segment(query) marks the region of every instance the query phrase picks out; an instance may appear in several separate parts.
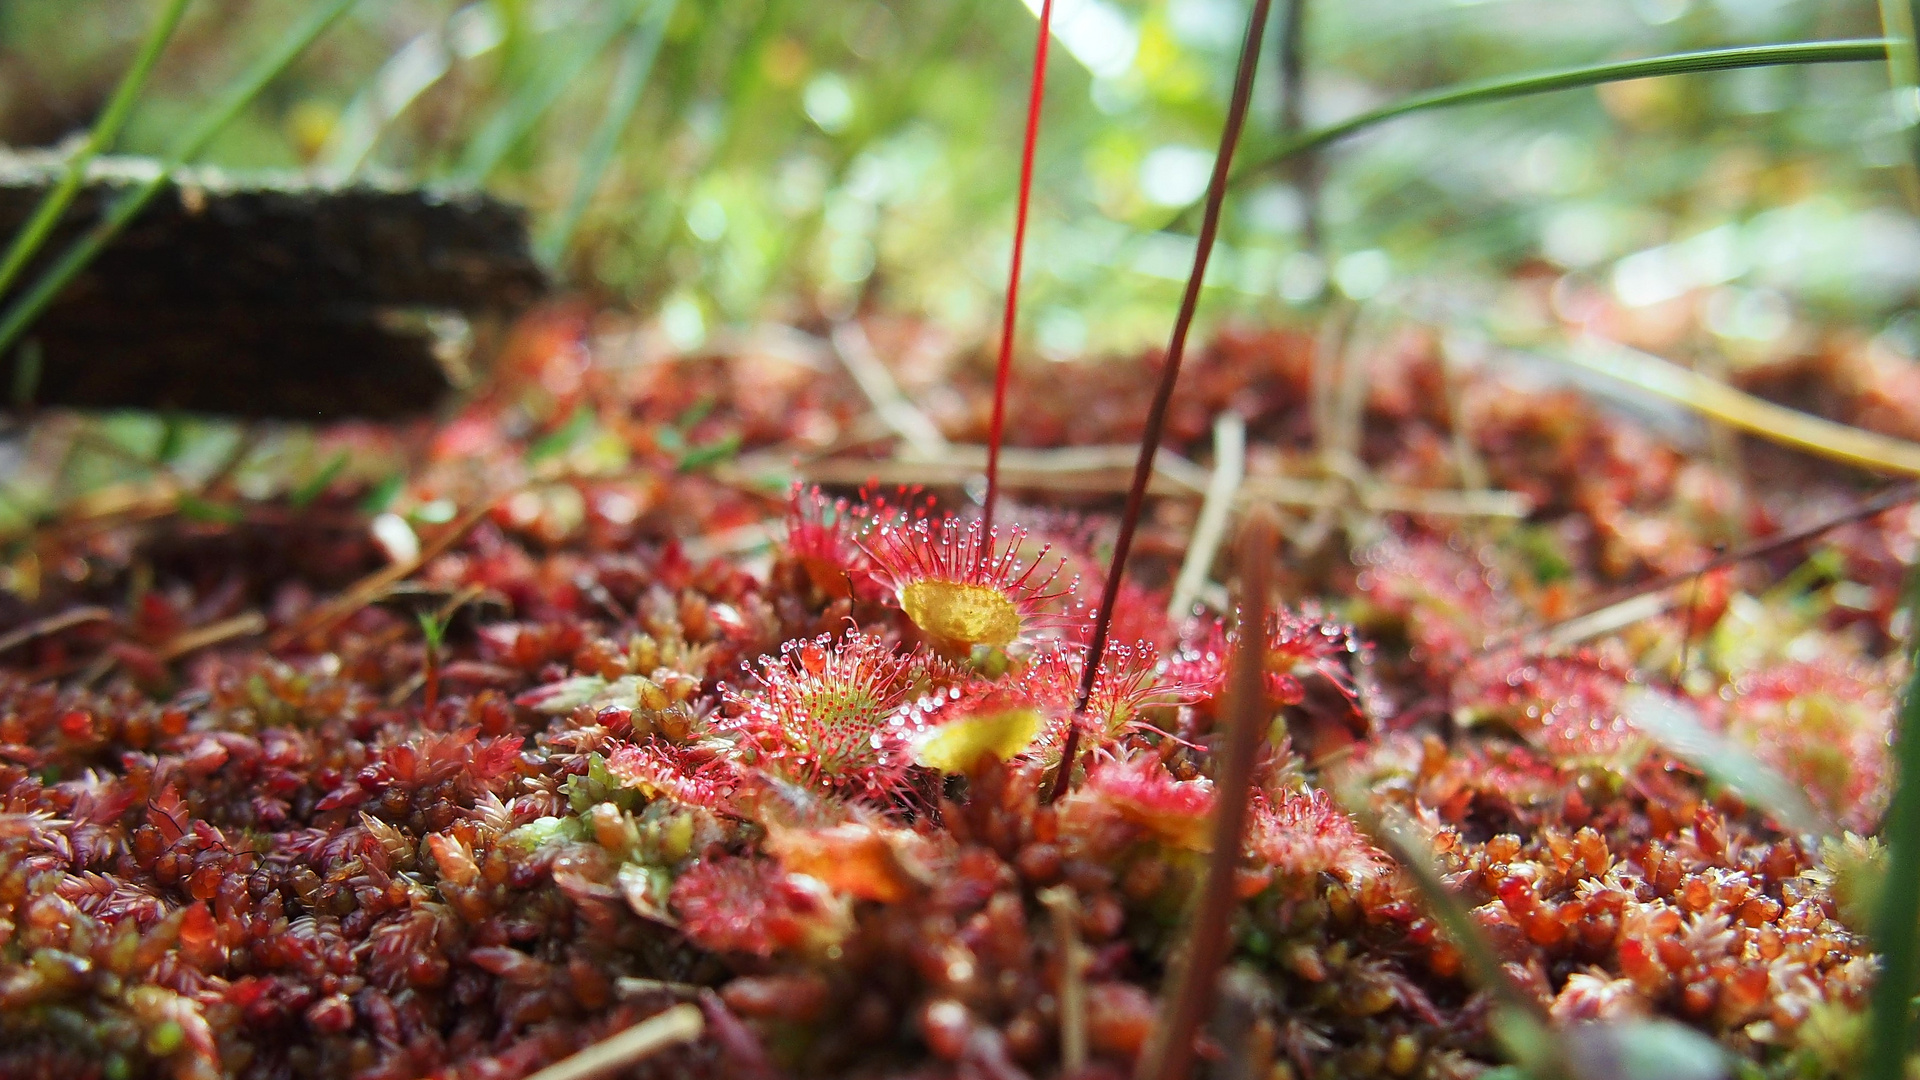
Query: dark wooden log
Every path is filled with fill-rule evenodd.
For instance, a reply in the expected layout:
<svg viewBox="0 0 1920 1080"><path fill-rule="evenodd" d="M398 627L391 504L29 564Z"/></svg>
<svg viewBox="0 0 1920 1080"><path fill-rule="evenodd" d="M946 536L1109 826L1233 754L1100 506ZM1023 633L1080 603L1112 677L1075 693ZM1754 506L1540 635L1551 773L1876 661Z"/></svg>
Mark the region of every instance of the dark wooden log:
<svg viewBox="0 0 1920 1080"><path fill-rule="evenodd" d="M34 403L94 408L135 407L308 419L344 416L391 417L432 408L456 380L446 361L450 340L427 331L430 325L496 324L537 299L546 283L530 252L522 210L481 194L363 184L329 185L291 178L233 178L212 170L185 170L52 306L13 354L0 361L0 392L14 384L18 363L38 355ZM43 254L42 263L97 219L105 206L156 168L152 162L112 158L98 163ZM61 166L48 155L0 155L0 236L10 235L30 215Z"/></svg>

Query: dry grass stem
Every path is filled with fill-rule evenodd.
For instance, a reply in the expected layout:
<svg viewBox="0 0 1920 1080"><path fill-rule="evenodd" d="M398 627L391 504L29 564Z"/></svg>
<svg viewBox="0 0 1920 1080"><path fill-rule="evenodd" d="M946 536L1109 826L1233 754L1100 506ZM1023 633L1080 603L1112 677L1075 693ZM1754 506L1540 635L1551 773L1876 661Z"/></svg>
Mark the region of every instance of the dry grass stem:
<svg viewBox="0 0 1920 1080"><path fill-rule="evenodd" d="M1062 958L1059 1003L1063 1073L1074 1074L1086 1066L1089 1055L1084 972L1090 956L1079 935L1078 924L1080 909L1077 896L1070 887L1061 885L1042 890L1037 897L1049 910Z"/></svg>
<svg viewBox="0 0 1920 1080"><path fill-rule="evenodd" d="M481 502L444 528L412 558L400 561L364 577L338 597L316 609L297 622L281 629L269 639L268 645L273 651L283 649L304 637L330 629L381 597L395 584L410 576L466 536L505 495L497 495Z"/></svg>
<svg viewBox="0 0 1920 1080"><path fill-rule="evenodd" d="M1238 507L1268 504L1330 509L1353 508L1374 513L1407 513L1440 516L1524 518L1533 510L1531 499L1517 492L1409 488L1395 485L1254 475L1243 479L1235 502ZM1057 492L1123 493L1129 480L1123 468L1107 463L1108 448L1092 447L1053 451L1006 451L1001 467L1004 488ZM934 461L849 459L835 458L781 465L808 482L849 487L871 482L883 485L962 486L979 475L979 467L967 460L976 447L957 446L948 459ZM1157 457L1148 494L1171 497L1204 496L1213 475L1187 459L1163 450ZM758 461L734 470L729 480L749 484L748 476L778 477L783 484L790 474L770 468L750 468L772 464Z"/></svg>
<svg viewBox="0 0 1920 1080"><path fill-rule="evenodd" d="M672 1006L663 1012L630 1027L531 1075L527 1080L586 1080L610 1074L634 1064L661 1050L700 1038L706 1025L699 1007L691 1004Z"/></svg>
<svg viewBox="0 0 1920 1080"><path fill-rule="evenodd" d="M113 621L113 614L107 608L95 606L86 606L72 609L36 620L0 636L0 653L4 653L42 637L76 626L94 622Z"/></svg>
<svg viewBox="0 0 1920 1080"><path fill-rule="evenodd" d="M936 424L903 394L883 360L879 357L859 324L848 321L835 325L831 337L834 351L879 415L916 455L936 459L944 457L950 445Z"/></svg>
<svg viewBox="0 0 1920 1080"><path fill-rule="evenodd" d="M172 661L195 651L238 638L255 636L265 632L268 625L266 618L259 612L252 611L184 632L174 637L157 651L161 661Z"/></svg>
<svg viewBox="0 0 1920 1080"><path fill-rule="evenodd" d="M664 993L687 997L697 997L708 988L697 984L666 980L628 976L617 979L615 986L616 993L623 1001L651 994Z"/></svg>
<svg viewBox="0 0 1920 1080"><path fill-rule="evenodd" d="M1759 437L1866 469L1920 476L1920 444L1889 437L1777 405L1661 358L1607 340L1588 337L1565 354L1567 360L1577 366L1612 377L1644 391L1695 410L1703 416Z"/></svg>
<svg viewBox="0 0 1920 1080"><path fill-rule="evenodd" d="M1677 587L1695 582L1700 575L1782 551L1816 539L1833 529L1920 500L1920 480L1895 485L1854 506L1812 524L1782 533L1734 551L1720 554L1693 569L1648 581L1557 621L1542 626L1495 635L1482 646L1483 653L1517 645L1550 642L1573 643L1626 626L1666 610L1673 602L1671 594ZM1642 598L1660 596L1657 603Z"/></svg>
<svg viewBox="0 0 1920 1080"><path fill-rule="evenodd" d="M1210 477L1191 541L1178 574L1168 607L1169 617L1179 618L1189 610L1202 591L1216 556L1229 528L1234 503L1245 476L1245 421L1236 413L1229 411L1217 417L1214 426L1215 467Z"/></svg>

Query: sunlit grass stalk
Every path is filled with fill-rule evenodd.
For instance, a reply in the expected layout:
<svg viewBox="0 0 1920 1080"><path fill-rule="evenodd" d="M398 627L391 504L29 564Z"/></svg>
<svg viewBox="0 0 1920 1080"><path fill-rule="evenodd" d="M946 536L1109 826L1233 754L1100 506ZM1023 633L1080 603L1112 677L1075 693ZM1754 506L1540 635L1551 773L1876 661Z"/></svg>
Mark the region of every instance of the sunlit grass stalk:
<svg viewBox="0 0 1920 1080"><path fill-rule="evenodd" d="M1759 67L1885 61L1895 43L1885 37L1761 45L1698 51L1479 80L1411 96L1293 137L1236 173L1234 182L1256 175L1294 156L1399 117L1429 110L1488 102L1637 79ZM1193 212L1189 206L1181 217Z"/></svg>
<svg viewBox="0 0 1920 1080"><path fill-rule="evenodd" d="M614 17L594 27L586 36L538 66L485 123L467 144L451 174L456 181L479 184L492 175L511 152L556 105L580 70L588 66L612 43L628 20Z"/></svg>
<svg viewBox="0 0 1920 1080"><path fill-rule="evenodd" d="M102 220L68 247L61 257L0 315L0 356L4 356L48 305L163 189L176 169L199 156L252 101L312 45L329 27L355 5L358 0L325 0L289 29L270 52L257 61L193 122L154 174L115 201Z"/></svg>
<svg viewBox="0 0 1920 1080"><path fill-rule="evenodd" d="M1920 475L1920 443L1887 436L1779 405L1657 356L1591 337L1564 354L1566 360L1693 410L1716 421L1770 441L1799 448L1816 455L1875 471Z"/></svg>
<svg viewBox="0 0 1920 1080"><path fill-rule="evenodd" d="M563 210L543 236L537 252L550 266L563 257L618 147L620 139L641 98L668 26L678 6L678 0L656 0L650 12L632 30L608 95L607 108L588 145L571 197Z"/></svg>
<svg viewBox="0 0 1920 1080"><path fill-rule="evenodd" d="M58 183L44 196L31 217L17 233L0 262L0 296L4 296L20 272L54 230L61 217L76 196L92 160L113 146L138 100L158 60L184 15L189 0L168 0L84 142L72 154Z"/></svg>
<svg viewBox="0 0 1920 1080"><path fill-rule="evenodd" d="M1920 627L1911 627L1909 653L1910 672L1896 736L1897 786L1882 832L1888 847L1887 871L1873 932L1882 963L1872 997L1867 1057L1862 1075L1865 1080L1903 1080L1911 1047L1910 1016L1916 961L1920 961ZM1920 615L1915 586L1920 575L1914 575L1908 580L1908 612Z"/></svg>
<svg viewBox="0 0 1920 1080"><path fill-rule="evenodd" d="M359 175L387 130L409 107L451 71L456 59L455 40L464 27L483 26L497 15L479 4L469 4L457 9L436 28L414 37L391 56L351 100L335 122L319 157L319 165L328 172L350 179Z"/></svg>
<svg viewBox="0 0 1920 1080"><path fill-rule="evenodd" d="M1904 193L1915 208L1920 209L1920 47L1916 47L1916 20L1912 0L1880 0L1879 7L1883 34L1887 41L1887 65L1897 119L1900 123L1908 150L1908 158L1900 172Z"/></svg>

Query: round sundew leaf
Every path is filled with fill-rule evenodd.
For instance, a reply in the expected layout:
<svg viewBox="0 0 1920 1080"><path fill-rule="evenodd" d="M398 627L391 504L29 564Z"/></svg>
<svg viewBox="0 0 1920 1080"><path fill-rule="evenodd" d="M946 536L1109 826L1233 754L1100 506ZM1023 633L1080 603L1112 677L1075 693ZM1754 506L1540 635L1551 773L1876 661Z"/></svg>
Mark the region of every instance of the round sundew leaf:
<svg viewBox="0 0 1920 1080"><path fill-rule="evenodd" d="M984 586L937 580L922 580L907 584L900 591L901 607L915 625L928 634L938 638L976 645L1000 646L1014 641L1021 629L1020 613L1013 601L999 590Z"/></svg>
<svg viewBox="0 0 1920 1080"><path fill-rule="evenodd" d="M949 774L964 773L988 755L1004 761L1024 752L1041 732L1044 721L1039 711L1029 707L1017 707L960 717L933 729L918 742L914 757L918 764Z"/></svg>

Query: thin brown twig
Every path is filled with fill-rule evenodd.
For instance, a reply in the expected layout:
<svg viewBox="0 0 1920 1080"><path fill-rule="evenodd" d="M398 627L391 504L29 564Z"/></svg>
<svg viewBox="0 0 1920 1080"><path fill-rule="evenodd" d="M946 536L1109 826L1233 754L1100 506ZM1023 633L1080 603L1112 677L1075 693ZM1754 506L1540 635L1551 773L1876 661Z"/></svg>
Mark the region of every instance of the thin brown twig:
<svg viewBox="0 0 1920 1080"><path fill-rule="evenodd" d="M1488 640L1481 648L1481 655L1499 651L1525 641L1551 639L1571 626L1585 622L1602 623L1600 617L1625 607L1629 612L1644 610L1643 598L1673 589L1709 572L1766 556L1815 539L1834 529L1920 500L1920 481L1909 481L1889 488L1841 512L1819 521L1713 557L1696 568L1663 576L1629 588L1566 617L1541 626L1507 632Z"/></svg>
<svg viewBox="0 0 1920 1080"><path fill-rule="evenodd" d="M1440 489L1283 476L1250 476L1245 478L1235 503L1334 508L1354 506L1370 512L1465 517L1524 518L1534 510L1531 499L1516 491ZM1130 477L1120 467L1079 453L1089 448L1068 448L1058 451L1034 452L1016 461L1013 450L1006 452L1002 486L1011 489L1112 494L1129 491ZM828 459L800 463L795 472L808 483L851 486L872 482L882 485L959 486L977 476L978 469L959 455L960 460L929 462L892 459ZM1157 458L1147 495L1177 498L1203 496L1211 474L1184 458L1164 451Z"/></svg>
<svg viewBox="0 0 1920 1080"><path fill-rule="evenodd" d="M1254 761L1264 732L1266 627L1272 566L1277 556L1278 528L1269 513L1257 513L1246 523L1238 555L1242 586L1240 623L1231 676L1226 745L1218 754L1211 850L1206 877L1185 956L1156 1030L1136 1069L1135 1080L1185 1080L1191 1066L1194 1038L1213 1003L1220 969L1228 954L1230 925L1237 900L1236 880L1251 797Z"/></svg>
<svg viewBox="0 0 1920 1080"><path fill-rule="evenodd" d="M266 618L258 611L251 611L180 633L168 641L157 650L158 659L168 662L204 648L237 638L253 636L263 633L268 625Z"/></svg>
<svg viewBox="0 0 1920 1080"><path fill-rule="evenodd" d="M1172 332L1164 369L1147 415L1140 448L1088 648L1074 712L1076 722L1069 726L1059 767L1048 795L1049 802L1059 799L1070 784L1079 740L1078 718L1085 714L1101 665L1126 564L1142 508L1208 264L1217 235L1233 157L1246 118L1271 0L1255 0L1237 68L1234 87L1208 190L1205 211L1196 246L1195 258Z"/></svg>
<svg viewBox="0 0 1920 1080"><path fill-rule="evenodd" d="M1280 74L1280 118L1279 129L1283 139L1290 139L1304 130L1305 50L1306 0L1287 0L1283 15L1283 24L1279 52ZM1318 153L1310 148L1288 162L1302 205L1302 232L1305 250L1317 254L1322 253L1322 235L1320 217L1320 165Z"/></svg>
<svg viewBox="0 0 1920 1080"><path fill-rule="evenodd" d="M76 626L93 622L112 621L113 615L109 609L97 606L85 606L50 615L19 627L0 636L0 653L5 653L39 638Z"/></svg>
<svg viewBox="0 0 1920 1080"><path fill-rule="evenodd" d="M269 650L277 651L309 636L329 630L379 598L389 587L411 575L454 545L482 520L504 497L504 492L481 502L443 529L412 558L395 563L362 578L338 597L273 635L268 642Z"/></svg>

